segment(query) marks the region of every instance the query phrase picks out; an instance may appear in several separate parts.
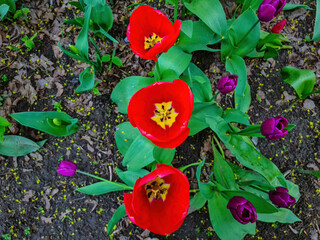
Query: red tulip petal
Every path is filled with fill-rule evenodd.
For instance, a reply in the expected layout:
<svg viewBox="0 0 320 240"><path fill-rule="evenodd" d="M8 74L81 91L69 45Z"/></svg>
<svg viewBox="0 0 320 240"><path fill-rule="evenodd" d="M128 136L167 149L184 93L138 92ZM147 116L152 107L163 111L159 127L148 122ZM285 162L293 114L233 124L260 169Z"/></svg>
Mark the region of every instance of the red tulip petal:
<svg viewBox="0 0 320 240"><path fill-rule="evenodd" d="M179 79L172 81L172 83L166 82L158 82L140 90L131 98L128 108L128 112L129 120L134 127L138 127L141 133L156 144L158 143L162 146L168 147L168 142L170 148L174 148L183 142L189 133L188 127L188 122L192 114L193 104L193 95L190 89L186 83ZM176 120L171 127L167 127L164 129L151 119L154 115L155 105L157 103L161 103L164 102L172 102L172 106L178 114Z"/></svg>
<svg viewBox="0 0 320 240"><path fill-rule="evenodd" d="M130 43L130 47L133 51L135 53L142 58L157 61L157 55L162 52L166 52L174 43L179 35L181 26L181 23L178 19L173 26L170 21L163 13L148 6L140 6L133 12L130 18L130 22L127 29L127 36ZM149 51L144 48L145 37L149 37L147 36L152 35L154 33L163 39L161 42L156 44Z"/></svg>

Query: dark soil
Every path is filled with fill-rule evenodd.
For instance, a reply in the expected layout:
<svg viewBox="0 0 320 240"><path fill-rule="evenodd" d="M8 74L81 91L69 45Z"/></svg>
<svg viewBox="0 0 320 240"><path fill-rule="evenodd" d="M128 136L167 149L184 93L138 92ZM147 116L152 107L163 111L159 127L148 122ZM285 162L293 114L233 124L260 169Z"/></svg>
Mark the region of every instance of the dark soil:
<svg viewBox="0 0 320 240"><path fill-rule="evenodd" d="M18 8L23 4L32 11L27 22L21 18L15 22L0 22L1 49L0 78L0 95L3 99L0 114L13 124L7 134L20 134L35 141L42 139L48 139L47 143L39 151L23 157L0 157L0 236L4 239L116 239L125 240L152 237L160 239L218 239L211 226L206 207L189 215L179 230L167 237L158 236L143 230L131 223L127 217L122 219L110 238L106 232L106 225L114 212L123 202L122 192L96 196L88 196L75 191L79 187L84 186L97 181L79 174L71 178L59 175L56 171L60 160L68 160L76 162L79 169L112 180L119 180L114 169L121 166L122 157L115 145L114 134L119 123L127 120L127 116L119 114L116 105L110 101L110 95L115 85L124 77L137 75L146 76L153 66L153 62L143 60L134 55L124 40L126 36L126 27L131 9L125 9L132 1L115 1L113 8L115 23L109 34L121 41L119 45L106 41L98 46L110 55L115 47L117 56L121 57L125 67L114 67L108 72L106 67L97 77L101 82L98 87L102 95L98 96L91 93L75 94L79 74L86 66L62 54L57 45L59 40L63 46L73 43L79 31L68 26L62 27L65 17L73 18L74 8L67 4L68 0L60 1L41 1L24 1L18 2ZM319 88L320 70L320 42L307 42L303 40L306 34L311 34L314 26L314 13L300 9L283 14L268 25L272 26L281 19L289 19L283 33L290 40L293 47L290 51L282 51L279 57L274 60L252 59L247 60L249 82L251 86L252 105L248 113L253 123L257 123L271 117L282 115L297 127L282 140L270 142L265 139L259 139L257 144L262 153L279 167L286 177L300 187L301 197L292 210L303 221L293 224L269 224L258 222L256 236L246 236L246 239L318 239L320 234L320 181L315 177L298 173L293 168L303 168L307 170L319 170L320 164L319 120L320 110L320 96L313 96L290 107L296 96L293 89L281 80L280 75L281 68L288 65L313 70L317 75L316 87ZM54 111L54 102L61 102L62 110L80 121L82 128L76 133L66 138L57 138L17 124L8 115L12 113L26 111ZM178 148L173 164L179 166L205 158L210 162L214 159L208 148L212 132L207 130L189 138ZM218 79L226 73L219 55L205 52L197 52L193 57L193 61L209 76L214 91ZM36 48L28 52L25 48L20 52L9 51L5 46L16 45L25 34L32 36L32 31L39 32L35 42ZM163 1L140 1L164 11L172 20L173 10L165 7ZM187 173L192 188L197 188L195 176L195 168L191 168ZM232 107L232 95L219 98L225 108ZM224 1L225 6L234 7L233 1ZM231 161L235 159L226 149L226 155ZM310 107L306 102L312 100L314 107ZM42 54L47 60L41 65ZM35 56L40 59L40 63L32 60ZM1 80L3 76L7 76L7 81ZM288 1L293 4L300 1ZM26 91L28 85L33 87ZM270 27L265 23L264 28Z"/></svg>

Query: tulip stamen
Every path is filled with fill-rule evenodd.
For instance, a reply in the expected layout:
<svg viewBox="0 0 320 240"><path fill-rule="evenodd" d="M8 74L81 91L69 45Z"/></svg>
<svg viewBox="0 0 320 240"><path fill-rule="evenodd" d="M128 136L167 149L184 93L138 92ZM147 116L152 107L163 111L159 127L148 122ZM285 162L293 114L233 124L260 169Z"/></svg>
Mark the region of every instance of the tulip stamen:
<svg viewBox="0 0 320 240"><path fill-rule="evenodd" d="M174 122L175 122L176 118L178 115L178 113L176 113L174 108L172 106L172 102L165 102L161 103L157 103L155 104L156 108L154 111L154 115L155 114L151 119L164 129L166 129L166 125L170 127L171 127Z"/></svg>
<svg viewBox="0 0 320 240"><path fill-rule="evenodd" d="M145 37L144 48L146 50L148 50L155 46L156 44L161 42L162 40L162 38L157 35L154 32L153 35L149 35L148 39L147 37Z"/></svg>
<svg viewBox="0 0 320 240"><path fill-rule="evenodd" d="M161 178L158 175L157 177L149 182L145 185L146 194L150 203L151 203L153 199L155 199L157 200L161 198L164 202L165 201L168 190L170 188L170 184L165 184L165 181Z"/></svg>

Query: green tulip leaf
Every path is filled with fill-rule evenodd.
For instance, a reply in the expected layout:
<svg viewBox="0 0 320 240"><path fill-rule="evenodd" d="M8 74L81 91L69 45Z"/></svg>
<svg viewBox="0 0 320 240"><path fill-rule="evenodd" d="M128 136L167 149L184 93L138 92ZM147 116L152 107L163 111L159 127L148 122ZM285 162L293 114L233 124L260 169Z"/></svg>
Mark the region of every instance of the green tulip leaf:
<svg viewBox="0 0 320 240"><path fill-rule="evenodd" d="M79 87L75 90L75 93L80 93L92 90L94 88L95 72L93 68L91 67L87 67L85 70L80 73L79 78L80 83Z"/></svg>
<svg viewBox="0 0 320 240"><path fill-rule="evenodd" d="M250 86L247 82L246 85L245 90L243 94L238 94L236 90L234 94L235 109L239 110L244 113L246 113L248 110L251 104L251 91Z"/></svg>
<svg viewBox="0 0 320 240"><path fill-rule="evenodd" d="M93 1L94 4L92 8L91 19L93 22L93 24L97 24L98 25L106 31L108 31L112 28L113 22L113 16L111 8L105 2L101 3L94 3L97 1Z"/></svg>
<svg viewBox="0 0 320 240"><path fill-rule="evenodd" d="M13 0L0 0L0 6L2 5L6 5L10 8L8 9L11 13L15 13L16 12L16 8L15 1Z"/></svg>
<svg viewBox="0 0 320 240"><path fill-rule="evenodd" d="M89 5L85 7L84 19L84 23L82 27L82 29L76 40L76 46L80 53L79 54L86 59L89 59L88 53L89 49L88 37L89 35L89 28L90 18L92 10L92 6L90 5Z"/></svg>
<svg viewBox="0 0 320 240"><path fill-rule="evenodd" d="M168 148L163 148L156 146L154 147L153 156L157 163L163 163L167 165L172 165L171 163L174 158L175 154L175 148L172 149Z"/></svg>
<svg viewBox="0 0 320 240"><path fill-rule="evenodd" d="M239 166L229 162L228 164L232 169L235 175L239 185L243 186L252 185L258 186L267 191L274 190L275 190L275 187L270 184L262 175L256 172L247 170L240 167Z"/></svg>
<svg viewBox="0 0 320 240"><path fill-rule="evenodd" d="M230 58L227 59L226 64L226 70L231 73L230 74L239 76L237 85L235 91L236 93L240 95L244 95L247 82L247 72L245 62L242 58L236 55L235 55Z"/></svg>
<svg viewBox="0 0 320 240"><path fill-rule="evenodd" d="M312 41L319 41L320 39L320 0L316 0L316 16L313 35Z"/></svg>
<svg viewBox="0 0 320 240"><path fill-rule="evenodd" d="M194 98L194 102L209 102L213 100L212 90L210 81L206 75L194 64L190 63L189 67L185 70L184 75L180 78L183 80L187 83L191 90L193 94Z"/></svg>
<svg viewBox="0 0 320 240"><path fill-rule="evenodd" d="M221 55L223 60L234 55L239 55L237 56L243 57L255 49L260 37L260 23L258 18L256 14L252 9L248 9L232 22L228 29L226 37L222 40L221 47Z"/></svg>
<svg viewBox="0 0 320 240"><path fill-rule="evenodd" d="M2 21L8 12L9 10L9 6L7 4L4 4L0 5L0 18L1 16L0 20Z"/></svg>
<svg viewBox="0 0 320 240"><path fill-rule="evenodd" d="M91 184L87 186L76 189L79 192L89 195L100 195L112 192L130 190L132 190L132 187L126 185L121 183L111 182L113 181L104 180L106 181L103 181Z"/></svg>
<svg viewBox="0 0 320 240"><path fill-rule="evenodd" d="M3 141L1 142L0 140L0 154L5 156L9 156L13 157L18 156L23 156L32 152L36 151L43 146L46 141L46 140L37 143L31 140L21 136L11 135L7 135L3 137Z"/></svg>
<svg viewBox="0 0 320 240"><path fill-rule="evenodd" d="M257 11L263 0L244 0L243 3L243 5L241 9L241 13L245 12L245 11L250 8L254 11Z"/></svg>
<svg viewBox="0 0 320 240"><path fill-rule="evenodd" d="M198 184L200 192L204 198L208 200L212 198L214 193L214 184L211 182L205 183L201 181L201 174L202 168L205 162L205 160L203 160L198 166L196 172L196 177Z"/></svg>
<svg viewBox="0 0 320 240"><path fill-rule="evenodd" d="M137 91L154 83L156 81L152 78L143 77L137 76L133 76L124 79L117 84L113 91L111 95L111 100L117 104L119 108L119 112L126 114L127 112L128 105L131 98Z"/></svg>
<svg viewBox="0 0 320 240"><path fill-rule="evenodd" d="M192 214L191 213L201 209L205 204L207 201L208 200L204 197L203 196L201 192L199 192L195 194L190 200L190 204L188 212L188 214Z"/></svg>
<svg viewBox="0 0 320 240"><path fill-rule="evenodd" d="M187 21L182 21L181 31L178 39L178 43L175 45L182 49L186 52L191 53L195 51L203 50L205 51L214 52L221 51L218 49L213 49L208 47L207 45L211 45L217 43L222 38L215 39L212 31L201 21L196 21L194 22L190 20L185 20Z"/></svg>
<svg viewBox="0 0 320 240"><path fill-rule="evenodd" d="M289 224L302 221L293 213L293 212L288 209L284 208L280 208L279 207L278 212L266 214L267 213L259 213L257 214L257 218L259 221L271 223L279 222L280 223L289 223Z"/></svg>
<svg viewBox="0 0 320 240"><path fill-rule="evenodd" d="M316 78L315 74L313 71L306 69L299 69L292 67L288 66L281 69L281 77L284 81L292 86L295 90L299 97L303 99L309 96L312 92L315 84Z"/></svg>
<svg viewBox="0 0 320 240"><path fill-rule="evenodd" d="M78 131L79 127L78 120L73 118L67 114L63 112L23 112L19 113L16 113L9 115L17 121L22 125L36 129L47 133L51 135L59 137L64 136L68 136Z"/></svg>
<svg viewBox="0 0 320 240"><path fill-rule="evenodd" d="M200 18L213 32L221 36L223 36L226 31L227 26L227 22L225 13L221 4L219 0L192 0L191 2L185 1L184 2L185 7L190 11Z"/></svg>
<svg viewBox="0 0 320 240"><path fill-rule="evenodd" d="M302 4L290 4L288 3L284 6L283 11L295 10L293 9L301 8L309 10L314 10L314 9L309 7L309 6Z"/></svg>
<svg viewBox="0 0 320 240"><path fill-rule="evenodd" d="M109 235L113 229L114 227L120 219L127 215L124 204L122 204L115 212L107 225L107 234Z"/></svg>
<svg viewBox="0 0 320 240"><path fill-rule="evenodd" d="M236 109L228 109L224 111L223 116L224 120L228 123L240 123L244 125L250 125L249 118L249 116L241 111Z"/></svg>
<svg viewBox="0 0 320 240"><path fill-rule="evenodd" d="M10 122L9 122L4 118L0 116L0 141L3 141L3 137L5 132L6 127L7 127L11 126Z"/></svg>
<svg viewBox="0 0 320 240"><path fill-rule="evenodd" d="M260 124L258 125L253 125L249 126L242 130L238 132L237 132L233 134L245 136L258 137L264 138L264 137L261 133L261 126Z"/></svg>
<svg viewBox="0 0 320 240"><path fill-rule="evenodd" d="M80 11L84 12L84 9L80 3L81 2L71 1L67 3L69 3L69 4L78 8L79 8Z"/></svg>
<svg viewBox="0 0 320 240"><path fill-rule="evenodd" d="M192 115L189 121L188 126L190 130L189 136L192 136L205 129L209 127L205 119L206 116L214 115L221 116L223 111L218 106L211 102L207 102L203 103L194 103L194 105Z"/></svg>
<svg viewBox="0 0 320 240"><path fill-rule="evenodd" d="M234 178L234 174L231 167L230 167L226 161L219 152L214 145L212 142L212 146L214 154L214 160L213 171L216 181L220 184L227 189L232 189L237 190L238 188Z"/></svg>
<svg viewBox="0 0 320 240"><path fill-rule="evenodd" d="M133 141L140 135L138 128L132 126L130 122L124 122L117 126L116 134L115 135L115 139L117 147L122 155L125 155Z"/></svg>
<svg viewBox="0 0 320 240"><path fill-rule="evenodd" d="M139 169L135 171L122 171L121 169L117 168L115 170L120 179L124 182L129 186L134 187L135 183L138 179L139 178L143 177L148 174L150 172L144 169Z"/></svg>
<svg viewBox="0 0 320 240"><path fill-rule="evenodd" d="M246 137L227 133L232 131L228 126L228 125L221 117L217 116L211 116L206 118L206 120L211 129L213 130L224 144L238 160L241 163L246 167L252 169L256 171L262 175L274 186L281 186L286 187L286 183L284 177L276 165L262 155L253 145L250 140Z"/></svg>
<svg viewBox="0 0 320 240"><path fill-rule="evenodd" d="M154 151L155 145L149 140L140 134L132 143L124 156L122 163L124 167L125 165L129 171L135 171L144 167L155 161L153 153Z"/></svg>
<svg viewBox="0 0 320 240"><path fill-rule="evenodd" d="M299 168L298 169L299 172L312 175L318 178L320 178L320 171L314 171L306 170Z"/></svg>
<svg viewBox="0 0 320 240"><path fill-rule="evenodd" d="M192 55L184 52L182 49L176 46L172 46L168 51L168 52L161 54L161 55L158 60L158 69L156 64L155 74L159 74L158 73L159 70L160 76L156 76L162 80L166 78L163 74L167 71L170 70L175 73L178 78L185 70L188 67L192 57ZM171 79L172 82L175 79Z"/></svg>

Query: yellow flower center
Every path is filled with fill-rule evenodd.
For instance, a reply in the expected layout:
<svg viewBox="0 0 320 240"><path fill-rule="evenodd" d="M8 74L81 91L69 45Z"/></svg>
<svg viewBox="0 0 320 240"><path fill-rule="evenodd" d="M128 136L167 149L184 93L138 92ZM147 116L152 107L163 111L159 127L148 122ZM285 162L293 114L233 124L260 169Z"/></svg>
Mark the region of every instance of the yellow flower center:
<svg viewBox="0 0 320 240"><path fill-rule="evenodd" d="M170 184L165 184L165 181L161 178L158 175L157 177L146 184L145 185L146 194L150 203L153 199L157 199L156 200L161 198L164 202L165 201L168 190L170 188Z"/></svg>
<svg viewBox="0 0 320 240"><path fill-rule="evenodd" d="M178 113L176 113L174 108L172 106L172 102L165 102L161 103L155 103L156 109L154 112L155 115L151 118L154 121L164 129L167 128L164 126L168 125L167 126L171 127L174 122L175 122L176 118L178 115Z"/></svg>
<svg viewBox="0 0 320 240"><path fill-rule="evenodd" d="M148 50L153 47L156 43L161 42L162 38L157 35L154 32L153 35L149 35L148 39L147 37L145 37L144 48L146 50Z"/></svg>

